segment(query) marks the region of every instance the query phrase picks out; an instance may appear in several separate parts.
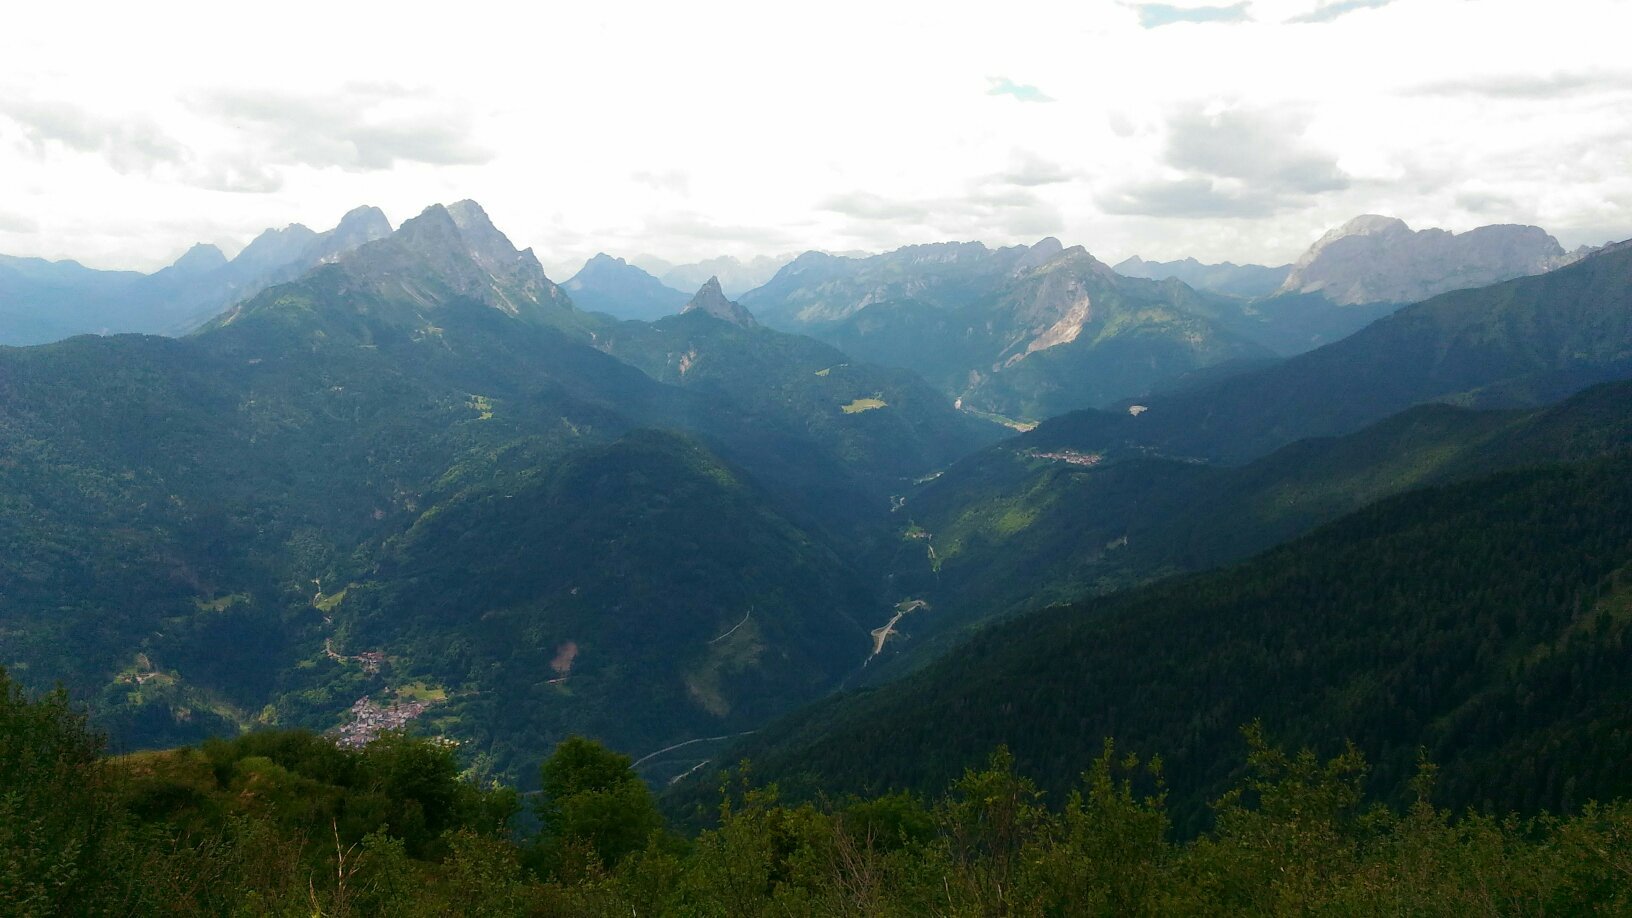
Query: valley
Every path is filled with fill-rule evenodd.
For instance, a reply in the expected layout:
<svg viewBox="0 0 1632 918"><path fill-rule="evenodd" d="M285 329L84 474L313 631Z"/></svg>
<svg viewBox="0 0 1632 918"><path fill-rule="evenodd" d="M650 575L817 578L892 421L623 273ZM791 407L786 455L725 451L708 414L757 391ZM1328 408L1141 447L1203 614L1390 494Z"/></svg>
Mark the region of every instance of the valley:
<svg viewBox="0 0 1632 918"><path fill-rule="evenodd" d="M955 4L319 4L10 5L0 38L0 916L312 918L999 918L1632 915L1632 84L1626 62L1632 0L1541 3L1440 0L1045 0L1014 10Z"/></svg>
<svg viewBox="0 0 1632 918"><path fill-rule="evenodd" d="M1122 374L1108 348L1131 347L1159 325L1193 344L1201 321L1226 338L1232 300L1166 280L1129 279L1057 240L996 250L977 245L910 247L886 256L801 256L737 303L711 277L687 300L611 256L592 260L577 288L614 297L654 296L665 316L633 321L583 310L469 201L437 207L238 303L186 338L91 337L0 353L8 463L0 466L0 517L12 537L0 621L27 640L7 643L5 666L27 682L45 674L100 702L101 723L134 749L273 724L333 732L354 747L400 727L437 734L512 779L563 737L582 731L638 755L655 781L702 775L705 764L649 751L721 754L731 741L843 686L881 686L935 662L990 621L1243 558L1398 491L1546 459L1580 460L1619 449L1619 389L1595 390L1533 414L1416 409L1339 440L1312 440L1264 453L1299 430L1327 433L1344 409L1358 422L1471 389L1493 394L1475 403L1524 404L1613 374L1621 325L1595 317L1603 370L1540 351L1377 401L1299 384L1295 400L1261 395L1295 372L1318 381L1330 366L1382 365L1394 325L1454 328L1474 300L1526 318L1568 289L1578 315L1620 315L1623 253L1592 255L1541 276L1423 302L1357 336L1284 363L1224 369L1180 386L1122 375L1123 406L1024 422L1005 412L1055 414L1043 392L1084 382L1033 371L1092 341L1092 371ZM986 340L1004 370L950 390L909 351L848 351L775 328L802 325L833 343L882 316L878 282L915 291L903 315L943 318L985 311L1021 323ZM1248 423L1206 440L1227 411L1276 420L1273 437L1254 441ZM1165 330L1131 352L1149 368L1170 345ZM1025 379L1031 393L1012 403L982 396ZM100 643L71 638L100 618Z"/></svg>
<svg viewBox="0 0 1632 918"><path fill-rule="evenodd" d="M895 606L893 615L886 624L872 631L873 645L872 652L865 662L869 663L883 651L889 638L894 635L896 626L905 616L914 612L928 609L928 604L922 600L904 600ZM930 551L933 558L933 547Z"/></svg>
<svg viewBox="0 0 1632 918"><path fill-rule="evenodd" d="M1280 360L1272 352L1328 320L1276 318L1304 290L1243 296L1117 274L1076 246L917 246L879 257L803 255L737 302L710 276L689 299L610 255L591 260L574 289L609 312L586 311L467 201L433 206L386 234L244 298L185 337L111 336L0 350L0 668L26 692L60 682L132 762L169 762L269 743L282 755L431 756L468 780L552 803L548 762L585 743L616 759L655 824L708 826L711 803L735 763L797 808L831 799L887 801L1018 767L1059 800L1110 742L1163 765L1163 812L1180 840L1222 831L1207 804L1241 780L1239 730L1260 762L1268 739L1366 759L1380 805L1407 807L1417 752L1427 749L1451 806L1559 813L1632 787L1617 761L1623 740L1627 450L1632 450L1632 286L1625 248L1503 269L1539 273L1410 303L1308 306L1386 316L1354 334ZM1274 275L1177 269L1236 290ZM1306 286L1323 268L1318 251L1285 274Z"/></svg>

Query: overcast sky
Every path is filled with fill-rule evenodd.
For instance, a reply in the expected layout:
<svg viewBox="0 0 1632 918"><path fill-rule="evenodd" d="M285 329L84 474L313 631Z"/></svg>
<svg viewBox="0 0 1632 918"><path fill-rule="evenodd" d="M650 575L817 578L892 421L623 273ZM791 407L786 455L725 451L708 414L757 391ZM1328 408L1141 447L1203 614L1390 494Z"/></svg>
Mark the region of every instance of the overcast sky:
<svg viewBox="0 0 1632 918"><path fill-rule="evenodd" d="M1632 235L1632 3L1625 0L1331 0L983 2L657 3L532 4L327 2L319 4L11 4L0 32L0 253L78 259L91 266L154 269L199 240L233 253L262 228L300 222L322 230L357 203L379 204L396 223L433 202L475 197L519 246L531 245L559 280L596 251L680 260L823 249L882 250L913 242L978 239L997 245L1055 235L1112 262L1128 255L1285 263L1327 228L1366 211L1457 231L1494 222L1539 223L1570 247Z"/></svg>

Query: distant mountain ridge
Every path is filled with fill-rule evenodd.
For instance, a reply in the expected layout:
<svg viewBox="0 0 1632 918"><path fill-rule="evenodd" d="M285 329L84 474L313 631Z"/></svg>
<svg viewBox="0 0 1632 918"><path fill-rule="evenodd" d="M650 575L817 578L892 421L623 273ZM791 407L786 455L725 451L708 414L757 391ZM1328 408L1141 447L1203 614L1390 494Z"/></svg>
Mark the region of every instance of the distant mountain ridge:
<svg viewBox="0 0 1632 918"><path fill-rule="evenodd" d="M766 283L785 265L795 257L790 255L758 255L745 261L731 256L721 256L697 262L677 265L649 255L636 256L631 263L657 277L665 286L679 290L694 290L711 277L717 277L726 296L735 298Z"/></svg>
<svg viewBox="0 0 1632 918"><path fill-rule="evenodd" d="M1418 403L1444 401L1473 406L1508 407L1544 404L1596 383L1632 375L1632 249L1612 247L1559 269L1482 288L1452 291L1407 307L1344 339L1270 367L1183 392L1154 395L1142 401L1143 411L1082 412L1053 419L1029 435L1041 445L1065 445L1111 455L1151 454L1240 463L1301 438L1344 434Z"/></svg>
<svg viewBox="0 0 1632 918"><path fill-rule="evenodd" d="M811 334L859 358L913 369L967 409L1013 418L1040 418L1082 406L1099 405L1170 384L1195 371L1231 362L1268 359L1271 353L1226 324L1238 309L1218 296L1198 293L1179 282L1124 278L1079 246L1067 247L1051 236L1034 244L992 249L976 241L910 246L880 255L852 258L809 252L790 263L771 281L742 299L766 325Z"/></svg>
<svg viewBox="0 0 1632 918"><path fill-rule="evenodd" d="M1239 265L1229 262L1217 264L1204 264L1190 257L1177 261L1165 262L1147 261L1136 255L1115 265L1113 269L1124 276L1157 280L1176 279L1196 289L1248 299L1270 295L1280 289L1291 269L1290 265L1271 267L1253 264Z"/></svg>
<svg viewBox="0 0 1632 918"><path fill-rule="evenodd" d="M623 319L650 321L676 313L687 301L686 294L665 284L647 272L621 258L599 253L586 262L576 274L561 285L579 307L591 311L601 312Z"/></svg>
<svg viewBox="0 0 1632 918"><path fill-rule="evenodd" d="M1413 230L1401 219L1364 214L1325 234L1294 265L1278 291L1291 294L1320 292L1338 305L1384 302L1410 303L1453 290L1485 286L1518 277L1539 274L1576 260L1539 226L1489 225L1458 234L1438 229Z"/></svg>
<svg viewBox="0 0 1632 918"><path fill-rule="evenodd" d="M264 231L230 261L213 244L194 245L172 265L151 274L94 271L74 263L0 257L0 344L26 345L44 343L77 334L135 332L172 335L188 333L224 309L272 285L292 280L306 271L391 232L390 223L378 208L366 206L349 211L333 229L319 233L299 224Z"/></svg>

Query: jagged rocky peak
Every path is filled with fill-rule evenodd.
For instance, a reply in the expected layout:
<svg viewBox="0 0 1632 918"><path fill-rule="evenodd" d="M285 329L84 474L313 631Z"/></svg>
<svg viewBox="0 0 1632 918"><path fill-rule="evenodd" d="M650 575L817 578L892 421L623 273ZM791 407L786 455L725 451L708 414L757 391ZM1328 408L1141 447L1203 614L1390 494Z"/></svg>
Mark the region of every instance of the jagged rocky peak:
<svg viewBox="0 0 1632 918"><path fill-rule="evenodd" d="M722 320L744 327L757 327L758 323L749 311L739 304L728 299L723 292L717 277L710 277L682 310L682 314L701 312Z"/></svg>
<svg viewBox="0 0 1632 918"><path fill-rule="evenodd" d="M319 239L319 234L302 224L294 223L280 229L266 229L251 242L231 261L236 268L254 271L270 271L297 260L306 249Z"/></svg>
<svg viewBox="0 0 1632 918"><path fill-rule="evenodd" d="M447 211L465 242L470 255L478 264L498 277L512 282L533 285L543 282L548 283L544 276L542 266L530 248L518 251L505 234L498 230L482 207L473 200L465 199L448 206Z"/></svg>
<svg viewBox="0 0 1632 918"><path fill-rule="evenodd" d="M357 276L366 277L390 297L405 292L412 299L431 304L422 281L432 279L449 291L482 301L512 315L522 315L545 305L571 310L570 300L546 276L530 250L517 252L473 201L450 206L434 204L404 223L386 239L363 246L343 260Z"/></svg>
<svg viewBox="0 0 1632 918"><path fill-rule="evenodd" d="M518 252L508 238L493 223L483 208L475 201L466 199L447 206L446 210L475 255L500 259L512 257Z"/></svg>
<svg viewBox="0 0 1632 918"><path fill-rule="evenodd" d="M403 222L392 235L392 239L416 249L464 249L464 240L447 207L441 204L432 204L419 214Z"/></svg>
<svg viewBox="0 0 1632 918"><path fill-rule="evenodd" d="M904 264L925 264L950 263L986 257L992 251L983 243L978 241L968 242L946 242L921 244L905 246L875 258L887 259Z"/></svg>
<svg viewBox="0 0 1632 918"><path fill-rule="evenodd" d="M387 236L392 232L391 224L381 208L369 205L363 205L348 211L329 234L331 238L349 241L355 246Z"/></svg>
<svg viewBox="0 0 1632 918"><path fill-rule="evenodd" d="M1570 260L1556 240L1539 227L1514 225L1485 226L1457 234L1438 229L1414 231L1400 219L1375 215L1362 215L1323 235L1294 265L1280 289L1282 293L1321 293L1336 304L1347 305L1378 302L1412 302L1455 289L1484 286L1557 268Z"/></svg>

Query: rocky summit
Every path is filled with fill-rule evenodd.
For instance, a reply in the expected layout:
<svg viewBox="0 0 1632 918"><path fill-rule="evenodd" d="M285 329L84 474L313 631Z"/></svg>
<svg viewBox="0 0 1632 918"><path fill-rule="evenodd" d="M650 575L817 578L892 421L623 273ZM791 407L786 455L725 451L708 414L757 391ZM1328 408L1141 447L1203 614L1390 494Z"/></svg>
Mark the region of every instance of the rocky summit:
<svg viewBox="0 0 1632 918"><path fill-rule="evenodd" d="M1439 228L1414 231L1401 219L1365 214L1325 234L1295 264L1280 289L1281 293L1320 293L1338 305L1415 302L1451 290L1483 286L1560 267L1574 260L1549 233L1536 226L1491 225L1456 234Z"/></svg>
<svg viewBox="0 0 1632 918"><path fill-rule="evenodd" d="M723 292L717 277L710 277L682 310L682 314L700 312L743 327L756 327L758 323L747 309L735 302L728 299Z"/></svg>

